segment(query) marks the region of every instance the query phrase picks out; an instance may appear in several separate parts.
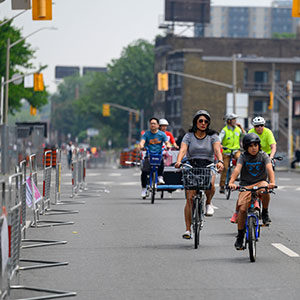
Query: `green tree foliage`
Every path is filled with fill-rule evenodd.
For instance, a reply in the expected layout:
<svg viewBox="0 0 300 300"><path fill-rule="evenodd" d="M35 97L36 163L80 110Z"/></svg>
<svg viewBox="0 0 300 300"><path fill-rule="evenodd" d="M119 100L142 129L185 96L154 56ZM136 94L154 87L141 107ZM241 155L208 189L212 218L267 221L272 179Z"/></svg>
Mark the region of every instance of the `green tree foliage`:
<svg viewBox="0 0 300 300"><path fill-rule="evenodd" d="M272 34L272 38L285 39L294 39L296 38L296 34L294 33L276 33L276 32Z"/></svg>
<svg viewBox="0 0 300 300"><path fill-rule="evenodd" d="M21 106L22 106L21 101L23 98L27 99L30 104L36 108L40 108L46 104L48 100L48 94L46 90L42 92L34 92L32 88L24 88L22 84L18 85L11 84L9 86L9 109L10 113L20 110ZM23 74L25 73L19 70L29 69L33 67L30 61L34 56L34 52L26 41L22 41L10 49L10 79L14 73ZM12 44L13 43L23 38L20 30L11 25L11 22L10 22L0 27L0 77L3 76L5 77L6 71L6 65L7 43L9 37Z"/></svg>
<svg viewBox="0 0 300 300"><path fill-rule="evenodd" d="M111 117L102 117L102 103L115 103L138 110L144 109L146 113L145 118L146 120L151 113L151 103L153 98L154 76L154 46L150 43L144 40L139 40L124 48L119 59L113 60L107 67L107 73L91 73L83 77L74 77L66 79L63 84L59 86L59 92L51 98L55 106L52 122L54 122L55 129L67 135L67 133L71 133L73 137L78 135L83 136L82 130L85 130L90 127L98 128L100 132L99 137L96 137L92 140L100 142L101 146L105 146L108 139L112 139L113 145L121 147L127 144L129 114L127 112L111 107ZM75 84L80 85L80 96L76 100L73 92ZM139 123L135 121L135 116L133 116L133 129L139 138L137 132L139 128ZM57 112L58 107L61 109Z"/></svg>

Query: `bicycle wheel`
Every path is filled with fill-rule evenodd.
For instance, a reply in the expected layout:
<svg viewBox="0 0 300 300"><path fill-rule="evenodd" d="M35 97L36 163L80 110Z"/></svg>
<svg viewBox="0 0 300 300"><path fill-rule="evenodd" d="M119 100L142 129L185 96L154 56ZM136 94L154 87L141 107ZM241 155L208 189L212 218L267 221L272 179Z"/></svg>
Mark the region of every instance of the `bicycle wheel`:
<svg viewBox="0 0 300 300"><path fill-rule="evenodd" d="M231 199L230 198L231 193L231 189L227 186L226 185L225 191L225 195L227 200Z"/></svg>
<svg viewBox="0 0 300 300"><path fill-rule="evenodd" d="M194 215L193 219L194 237L194 248L197 249L199 245L200 233L200 221L199 208L199 204L200 200L198 196L197 195L194 199Z"/></svg>
<svg viewBox="0 0 300 300"><path fill-rule="evenodd" d="M255 262L256 258L256 233L255 235L256 227L256 220L254 217L250 217L248 220L248 244L250 260L251 262Z"/></svg>
<svg viewBox="0 0 300 300"><path fill-rule="evenodd" d="M226 178L225 189L225 196L228 201L230 199L231 191L229 187L228 187L231 176L232 170L231 172L231 167L229 166Z"/></svg>
<svg viewBox="0 0 300 300"><path fill-rule="evenodd" d="M153 172L152 177L152 189L151 200L151 204L154 204L155 198L156 188L155 184L156 186L155 180L156 176L155 172Z"/></svg>

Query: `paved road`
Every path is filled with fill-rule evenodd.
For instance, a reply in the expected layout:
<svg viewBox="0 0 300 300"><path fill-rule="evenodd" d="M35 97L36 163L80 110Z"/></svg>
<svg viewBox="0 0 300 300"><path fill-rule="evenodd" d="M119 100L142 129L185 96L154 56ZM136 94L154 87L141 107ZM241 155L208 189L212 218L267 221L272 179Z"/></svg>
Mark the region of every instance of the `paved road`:
<svg viewBox="0 0 300 300"><path fill-rule="evenodd" d="M68 245L22 250L22 257L40 257L69 262L69 266L47 269L21 272L21 283L78 292L77 299L164 299L239 299L243 297L250 299L299 299L300 258L289 256L275 247L273 243L282 244L300 255L300 196L300 174L277 172L277 183L280 187L276 195L272 196L270 214L273 222L269 228L263 228L257 251L257 263L249 263L248 251L236 251L233 247L237 226L230 224L229 219L233 211L237 193L229 201L222 195L216 194L214 205L218 207L213 218L207 218L201 237L201 244L199 250L194 250L192 241L183 240L181 236L184 231L183 207L184 203L182 190L171 194L151 205L149 200L140 199L139 171L135 169L88 169L88 191L81 194L78 199L85 200L86 204L69 206L80 210L79 214L47 217L52 219L75 220L75 225L54 228L32 229L28 230L28 236L68 240ZM71 188L69 174L63 174L62 199L68 199Z"/></svg>

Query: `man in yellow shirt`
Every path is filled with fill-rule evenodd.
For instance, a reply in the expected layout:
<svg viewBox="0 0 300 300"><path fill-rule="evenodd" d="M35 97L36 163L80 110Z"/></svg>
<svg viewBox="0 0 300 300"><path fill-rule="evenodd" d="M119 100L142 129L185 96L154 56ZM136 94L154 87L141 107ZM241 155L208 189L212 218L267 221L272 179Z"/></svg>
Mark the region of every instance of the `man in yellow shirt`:
<svg viewBox="0 0 300 300"><path fill-rule="evenodd" d="M259 116L253 119L252 124L255 128L250 129L248 133L256 133L259 137L261 141L261 149L270 156L271 159L274 158L276 151L276 142L273 134L271 130L265 127L265 120L263 117Z"/></svg>
<svg viewBox="0 0 300 300"><path fill-rule="evenodd" d="M233 153L235 159L237 160L240 155L240 146L241 140L245 131L241 125L241 124L237 123L237 115L233 113L225 115L226 126L222 129L220 135L219 133L219 138L222 145L226 149L223 149L223 154L224 168L220 178L220 182L219 186L220 186L219 192L225 194L225 185L227 170L229 166L231 149L234 150Z"/></svg>

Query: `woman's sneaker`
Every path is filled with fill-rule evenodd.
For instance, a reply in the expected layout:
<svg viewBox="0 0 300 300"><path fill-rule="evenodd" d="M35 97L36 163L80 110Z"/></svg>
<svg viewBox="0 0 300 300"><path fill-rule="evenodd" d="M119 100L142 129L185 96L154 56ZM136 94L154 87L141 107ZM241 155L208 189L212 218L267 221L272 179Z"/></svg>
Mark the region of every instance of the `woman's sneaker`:
<svg viewBox="0 0 300 300"><path fill-rule="evenodd" d="M191 239L192 237L191 232L190 231L186 231L182 236L183 239Z"/></svg>
<svg viewBox="0 0 300 300"><path fill-rule="evenodd" d="M271 220L268 213L268 210L263 209L262 212L262 217L263 225L265 226L269 226L271 222Z"/></svg>
<svg viewBox="0 0 300 300"><path fill-rule="evenodd" d="M206 211L205 215L208 216L213 216L214 212L214 209L212 205L211 204L207 204L209 205L206 205Z"/></svg>

